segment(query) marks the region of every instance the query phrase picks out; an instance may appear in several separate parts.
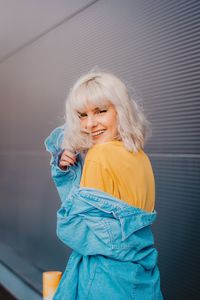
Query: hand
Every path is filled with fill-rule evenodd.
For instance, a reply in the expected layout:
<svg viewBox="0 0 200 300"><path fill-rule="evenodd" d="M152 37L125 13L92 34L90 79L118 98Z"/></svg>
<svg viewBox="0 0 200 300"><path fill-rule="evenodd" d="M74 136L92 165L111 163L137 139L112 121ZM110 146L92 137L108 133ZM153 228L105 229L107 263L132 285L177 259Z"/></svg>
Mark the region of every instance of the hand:
<svg viewBox="0 0 200 300"><path fill-rule="evenodd" d="M59 166L61 169L66 170L67 168L68 167L72 165L74 165L74 164L76 161L76 155L73 153L67 150L64 150L62 153L61 158L60 156Z"/></svg>

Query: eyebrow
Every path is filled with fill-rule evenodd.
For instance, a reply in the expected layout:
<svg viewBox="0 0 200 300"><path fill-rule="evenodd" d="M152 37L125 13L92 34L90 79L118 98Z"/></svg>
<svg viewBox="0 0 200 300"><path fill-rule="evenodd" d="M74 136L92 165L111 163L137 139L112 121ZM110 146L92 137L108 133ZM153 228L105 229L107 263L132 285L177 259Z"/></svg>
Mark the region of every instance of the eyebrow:
<svg viewBox="0 0 200 300"><path fill-rule="evenodd" d="M97 107L96 107L93 109L91 110L93 111L105 109L108 109L108 105L103 105L105 106ZM86 113L86 111L77 111L77 113L81 114Z"/></svg>

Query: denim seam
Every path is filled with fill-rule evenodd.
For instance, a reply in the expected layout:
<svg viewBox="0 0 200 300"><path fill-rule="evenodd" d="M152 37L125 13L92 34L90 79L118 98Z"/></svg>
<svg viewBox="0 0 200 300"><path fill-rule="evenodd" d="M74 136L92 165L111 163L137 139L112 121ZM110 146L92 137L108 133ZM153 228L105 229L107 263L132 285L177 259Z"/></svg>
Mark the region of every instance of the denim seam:
<svg viewBox="0 0 200 300"><path fill-rule="evenodd" d="M74 256L73 252L72 252L68 260L66 269L67 273L71 270L73 264L73 260Z"/></svg>
<svg viewBox="0 0 200 300"><path fill-rule="evenodd" d="M135 278L133 285L132 293L133 299L131 300L136 300L136 283L135 285L136 278L138 274L138 271L139 267L137 264L137 268L135 272L135 276L134 280Z"/></svg>
<svg viewBox="0 0 200 300"><path fill-rule="evenodd" d="M89 294L91 289L92 283L94 279L96 273L97 265L97 260L95 263L94 270L92 276L89 281L88 284L88 289L86 297L87 300L89 298Z"/></svg>

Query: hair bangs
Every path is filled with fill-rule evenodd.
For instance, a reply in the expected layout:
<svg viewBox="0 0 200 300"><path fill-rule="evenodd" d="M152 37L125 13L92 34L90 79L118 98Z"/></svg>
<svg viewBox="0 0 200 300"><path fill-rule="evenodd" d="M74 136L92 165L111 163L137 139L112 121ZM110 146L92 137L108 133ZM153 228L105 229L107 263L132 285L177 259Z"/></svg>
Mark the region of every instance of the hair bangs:
<svg viewBox="0 0 200 300"><path fill-rule="evenodd" d="M91 81L81 84L74 92L72 96L73 99L71 99L72 108L76 111L81 112L85 111L87 108L88 104L92 104L96 106L97 107L101 107L107 104L108 100L109 101L107 97L106 92L95 80L91 80Z"/></svg>

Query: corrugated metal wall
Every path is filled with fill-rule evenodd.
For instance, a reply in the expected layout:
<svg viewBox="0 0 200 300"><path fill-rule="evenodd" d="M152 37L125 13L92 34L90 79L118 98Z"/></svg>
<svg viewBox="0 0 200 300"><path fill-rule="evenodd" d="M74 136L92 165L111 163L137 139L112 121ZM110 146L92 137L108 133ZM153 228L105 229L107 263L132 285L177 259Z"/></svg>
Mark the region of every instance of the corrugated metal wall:
<svg viewBox="0 0 200 300"><path fill-rule="evenodd" d="M199 260L199 240L198 229L200 225L198 210L199 206L199 174L200 169L199 142L200 115L199 92L200 59L199 50L199 21L200 1L173 1L137 0L101 0L89 5L89 1L82 1L86 8L77 7L77 11L61 22L35 37L23 48L2 59L0 67L1 91L1 99L2 105L0 123L1 139L0 164L1 184L1 207L0 216L2 241L10 246L41 270L63 268L70 251L58 241L55 235L56 211L59 206L59 199L50 177L49 164L49 156L44 152L43 142L45 138L54 127L63 123L64 117L64 102L67 91L79 76L97 65L116 74L136 89L143 101L153 128L153 135L146 148L154 167L157 186L157 203L158 219L154 227L156 245L159 251L159 264L161 272L161 281L165 299L200 299L197 271Z"/></svg>

